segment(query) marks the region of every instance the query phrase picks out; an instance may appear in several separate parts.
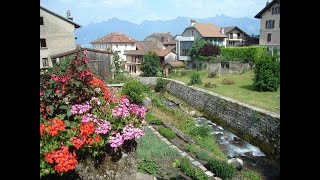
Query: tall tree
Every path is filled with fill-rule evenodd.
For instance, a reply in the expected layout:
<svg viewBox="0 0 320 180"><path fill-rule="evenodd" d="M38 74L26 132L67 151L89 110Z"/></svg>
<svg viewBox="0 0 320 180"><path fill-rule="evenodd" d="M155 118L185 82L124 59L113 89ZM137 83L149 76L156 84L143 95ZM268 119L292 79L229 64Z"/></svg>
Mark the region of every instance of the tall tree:
<svg viewBox="0 0 320 180"><path fill-rule="evenodd" d="M160 59L154 51L149 51L144 57L143 62L140 69L142 72L142 76L147 77L152 77L156 76L159 71L160 67Z"/></svg>
<svg viewBox="0 0 320 180"><path fill-rule="evenodd" d="M188 55L192 57L193 58L198 58L200 54L200 50L203 48L206 43L207 42L203 39L197 39L192 45L188 53Z"/></svg>

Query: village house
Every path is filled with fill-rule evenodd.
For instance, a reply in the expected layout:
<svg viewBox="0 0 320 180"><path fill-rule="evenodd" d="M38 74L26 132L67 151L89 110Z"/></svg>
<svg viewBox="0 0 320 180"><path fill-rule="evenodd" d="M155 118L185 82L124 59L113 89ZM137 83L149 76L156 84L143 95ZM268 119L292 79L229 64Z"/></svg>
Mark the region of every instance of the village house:
<svg viewBox="0 0 320 180"><path fill-rule="evenodd" d="M270 2L267 2L265 7L257 14L253 17L260 19L260 32L259 45L266 46L268 50L272 52L272 53L276 51L280 54L280 0L274 0L269 3Z"/></svg>
<svg viewBox="0 0 320 180"><path fill-rule="evenodd" d="M176 40L172 39L174 38L169 32L167 33L154 33L149 36L148 36L142 41L151 41L160 49L164 49L168 48L175 47L176 43Z"/></svg>
<svg viewBox="0 0 320 180"><path fill-rule="evenodd" d="M213 24L205 23L198 23L194 20L191 20L191 25L185 29L183 33L180 35L175 36L176 44L176 48L177 58L178 60L187 61L191 61L192 57L188 56L187 54L193 43L195 41L199 39L203 39L212 43L213 44L226 47L226 40L227 36L221 32L221 28Z"/></svg>
<svg viewBox="0 0 320 180"><path fill-rule="evenodd" d="M229 47L234 47L247 45L246 41L249 37L249 35L241 29L239 27L235 26L232 26L228 27L221 27L221 33L226 35L227 36L226 41L226 46Z"/></svg>
<svg viewBox="0 0 320 180"><path fill-rule="evenodd" d="M69 10L66 18L55 13L41 6L40 7L40 69L43 68L53 67L56 62L54 58L51 58L52 55L66 51L72 50L76 48L74 30L77 28L82 27L74 22Z"/></svg>

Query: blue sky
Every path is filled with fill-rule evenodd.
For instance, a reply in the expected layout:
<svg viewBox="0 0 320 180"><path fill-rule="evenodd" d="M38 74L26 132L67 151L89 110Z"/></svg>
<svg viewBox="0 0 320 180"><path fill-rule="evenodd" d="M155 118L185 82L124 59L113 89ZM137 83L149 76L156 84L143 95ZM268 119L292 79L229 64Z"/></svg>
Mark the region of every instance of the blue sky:
<svg viewBox="0 0 320 180"><path fill-rule="evenodd" d="M223 14L233 17L239 17L237 18L246 17L253 18L265 5L267 0L40 0L40 5L65 17L67 11L70 10L75 22L83 26L87 25L91 22L101 22L115 17L119 19L128 21L139 24L145 20L166 20L173 19L179 16L194 18L199 18L212 17Z"/></svg>

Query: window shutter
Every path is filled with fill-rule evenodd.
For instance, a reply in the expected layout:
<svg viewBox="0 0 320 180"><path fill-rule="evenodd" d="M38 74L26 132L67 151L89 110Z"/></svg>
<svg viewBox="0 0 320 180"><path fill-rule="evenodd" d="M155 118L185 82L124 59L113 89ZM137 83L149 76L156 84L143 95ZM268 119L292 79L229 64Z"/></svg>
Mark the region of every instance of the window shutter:
<svg viewBox="0 0 320 180"><path fill-rule="evenodd" d="M272 20L272 28L274 28L275 20Z"/></svg>
<svg viewBox="0 0 320 180"><path fill-rule="evenodd" d="M268 21L267 20L265 26L266 30L268 28L267 24L268 26Z"/></svg>

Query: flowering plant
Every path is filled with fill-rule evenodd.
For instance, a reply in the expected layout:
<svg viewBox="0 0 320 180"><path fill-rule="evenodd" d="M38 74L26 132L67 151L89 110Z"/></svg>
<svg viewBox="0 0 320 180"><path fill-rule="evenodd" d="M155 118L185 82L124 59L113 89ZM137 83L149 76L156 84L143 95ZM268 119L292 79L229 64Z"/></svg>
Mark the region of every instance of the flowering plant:
<svg viewBox="0 0 320 180"><path fill-rule="evenodd" d="M50 174L58 173L62 174L74 169L78 161L77 157L79 153L86 153L95 157L102 153L104 148L109 148L113 150L121 149L125 145L144 135L143 126L145 122L146 108L134 104L130 104L129 100L123 95L117 99L105 85L104 81L93 74L93 70L87 65L88 58L79 53L73 60L67 59L60 64L52 68L40 75L40 177Z"/></svg>

